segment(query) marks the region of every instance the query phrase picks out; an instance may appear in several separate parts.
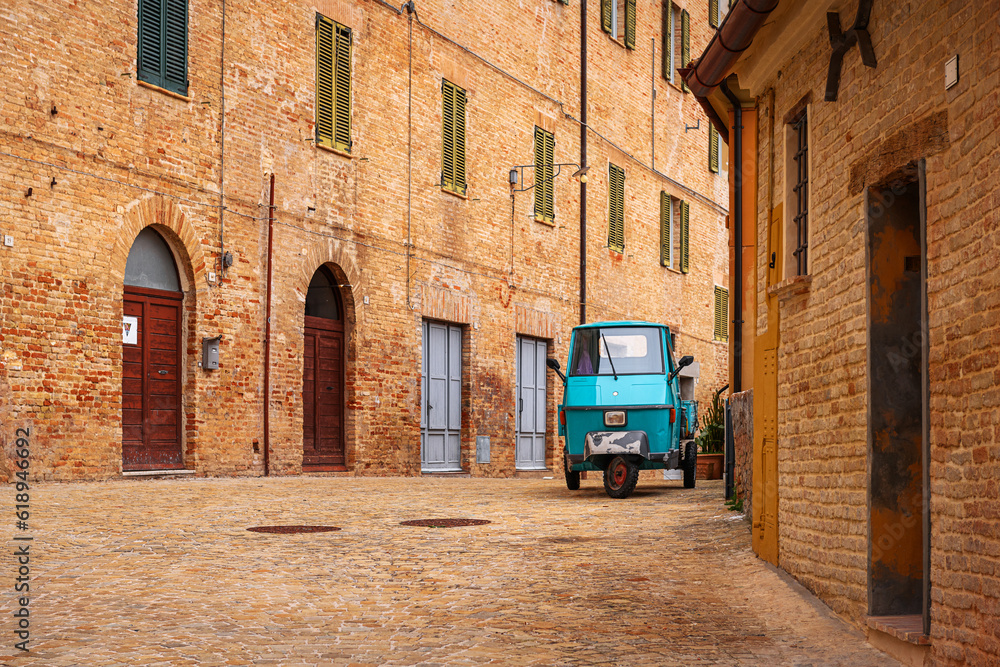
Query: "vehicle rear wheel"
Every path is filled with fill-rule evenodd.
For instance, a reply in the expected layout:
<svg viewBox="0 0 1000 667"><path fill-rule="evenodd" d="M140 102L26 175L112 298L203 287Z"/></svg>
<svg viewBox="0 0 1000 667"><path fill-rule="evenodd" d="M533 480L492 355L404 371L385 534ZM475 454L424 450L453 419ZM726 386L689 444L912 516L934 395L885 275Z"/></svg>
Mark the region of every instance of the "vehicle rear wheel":
<svg viewBox="0 0 1000 667"><path fill-rule="evenodd" d="M683 482L684 488L694 488L696 483L696 471L697 447L695 442L691 441L686 444L685 449L685 455L683 463Z"/></svg>
<svg viewBox="0 0 1000 667"><path fill-rule="evenodd" d="M564 470L567 488L570 490L579 490L581 477L580 472L575 472L571 471L568 456L564 450Z"/></svg>
<svg viewBox="0 0 1000 667"><path fill-rule="evenodd" d="M638 480L639 469L637 465L623 456L615 456L608 465L604 473L604 486L607 493L611 498L622 499L627 498L633 492Z"/></svg>

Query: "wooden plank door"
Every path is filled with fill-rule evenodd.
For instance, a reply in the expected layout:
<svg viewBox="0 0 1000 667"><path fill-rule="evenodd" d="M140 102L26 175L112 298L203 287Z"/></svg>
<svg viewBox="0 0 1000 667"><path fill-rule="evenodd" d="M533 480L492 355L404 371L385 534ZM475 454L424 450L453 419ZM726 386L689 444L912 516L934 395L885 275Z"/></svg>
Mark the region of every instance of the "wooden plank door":
<svg viewBox="0 0 1000 667"><path fill-rule="evenodd" d="M546 468L546 432L546 371L545 363L547 346L546 342L532 339L518 337L517 342L516 373L517 377L516 431L516 468L520 470L542 470Z"/></svg>
<svg viewBox="0 0 1000 667"><path fill-rule="evenodd" d="M426 321L423 325L423 346L421 412L421 448L422 470L426 472L448 472L461 471L461 328L454 326Z"/></svg>
<svg viewBox="0 0 1000 667"><path fill-rule="evenodd" d="M777 566L778 560L778 523L777 410L777 355L780 338L779 298L767 295L768 325L766 332L756 337L755 348L758 352L754 359L753 465L752 518L752 549L763 559ZM783 273L782 233L781 229L783 207L779 204L772 213L769 239L767 285L782 281Z"/></svg>
<svg viewBox="0 0 1000 667"><path fill-rule="evenodd" d="M125 290L124 316L135 319L136 334L133 342L123 342L122 429L123 471L182 469L180 397L182 294L173 292L128 286Z"/></svg>
<svg viewBox="0 0 1000 667"><path fill-rule="evenodd" d="M303 397L303 468L314 470L346 470L344 438L344 344L343 326L341 322L324 318L306 316L304 340Z"/></svg>

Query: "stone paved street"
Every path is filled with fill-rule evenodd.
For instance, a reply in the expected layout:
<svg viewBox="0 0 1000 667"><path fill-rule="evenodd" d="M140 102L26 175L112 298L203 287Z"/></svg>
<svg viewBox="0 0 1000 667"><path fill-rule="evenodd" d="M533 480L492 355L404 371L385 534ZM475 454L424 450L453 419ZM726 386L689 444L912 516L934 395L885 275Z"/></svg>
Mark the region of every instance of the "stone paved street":
<svg viewBox="0 0 1000 667"><path fill-rule="evenodd" d="M860 665L896 665L787 578L752 556L746 524L722 505L720 482L702 483L687 491L677 482L642 480L633 498L613 502L592 474L579 492L567 492L561 479L296 478L155 480L32 485L32 653L15 655L10 613L15 566L5 557L2 663L13 665L200 665L437 664ZM317 524L342 527L340 532L275 536L246 531L247 526ZM405 527L401 520L444 517L487 518L489 525L454 528ZM5 543L11 545L12 511L8 513ZM12 487L3 505L13 504Z"/></svg>

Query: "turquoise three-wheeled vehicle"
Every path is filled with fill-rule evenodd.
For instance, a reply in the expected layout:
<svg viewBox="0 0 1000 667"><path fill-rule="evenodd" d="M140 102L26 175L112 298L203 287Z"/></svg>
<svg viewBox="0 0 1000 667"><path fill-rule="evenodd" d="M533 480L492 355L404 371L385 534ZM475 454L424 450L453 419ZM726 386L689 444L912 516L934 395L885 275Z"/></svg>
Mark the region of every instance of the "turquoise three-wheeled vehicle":
<svg viewBox="0 0 1000 667"><path fill-rule="evenodd" d="M660 324L636 321L591 323L575 327L572 332L569 361L565 374L557 360L547 359L547 365L558 373L564 384L563 401L558 407L559 434L564 440L564 471L569 490L580 489L580 472L587 470L603 471L605 491L613 498L625 498L632 494L642 469L683 469L684 487L691 488L695 486L696 454L692 424L697 425L696 403L681 401L678 377L681 369L693 363L694 357L685 356L675 363L669 327Z"/></svg>

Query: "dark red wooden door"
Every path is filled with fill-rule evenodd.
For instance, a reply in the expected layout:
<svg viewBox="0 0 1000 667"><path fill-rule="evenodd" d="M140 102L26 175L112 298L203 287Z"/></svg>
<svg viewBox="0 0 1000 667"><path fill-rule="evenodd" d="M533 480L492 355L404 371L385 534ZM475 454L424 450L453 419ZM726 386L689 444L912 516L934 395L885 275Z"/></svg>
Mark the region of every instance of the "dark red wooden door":
<svg viewBox="0 0 1000 667"><path fill-rule="evenodd" d="M305 321L303 385L303 467L315 470L332 470L345 469L343 375L344 364L343 353L343 322L323 318L306 316Z"/></svg>
<svg viewBox="0 0 1000 667"><path fill-rule="evenodd" d="M124 315L137 318L138 331L135 344L123 344L122 441L123 471L183 468L181 444L180 393L180 342L182 297L180 293L126 286L124 301Z"/></svg>

